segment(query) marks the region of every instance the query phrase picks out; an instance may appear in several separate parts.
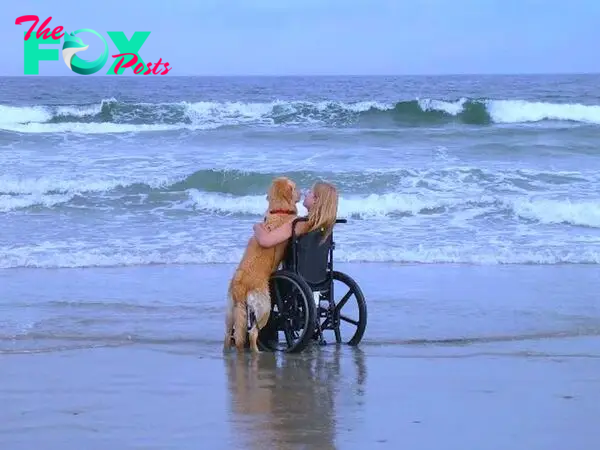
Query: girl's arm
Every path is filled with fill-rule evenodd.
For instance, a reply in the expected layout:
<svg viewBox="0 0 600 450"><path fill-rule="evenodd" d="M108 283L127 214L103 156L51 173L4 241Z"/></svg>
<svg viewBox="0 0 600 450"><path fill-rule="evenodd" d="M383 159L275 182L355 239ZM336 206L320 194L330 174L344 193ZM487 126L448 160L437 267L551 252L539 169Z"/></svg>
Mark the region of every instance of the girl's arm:
<svg viewBox="0 0 600 450"><path fill-rule="evenodd" d="M269 248L285 241L291 237L292 231L292 221L290 221L269 232L264 226L263 223L258 223L253 226L254 231L254 235L260 246L267 248Z"/></svg>

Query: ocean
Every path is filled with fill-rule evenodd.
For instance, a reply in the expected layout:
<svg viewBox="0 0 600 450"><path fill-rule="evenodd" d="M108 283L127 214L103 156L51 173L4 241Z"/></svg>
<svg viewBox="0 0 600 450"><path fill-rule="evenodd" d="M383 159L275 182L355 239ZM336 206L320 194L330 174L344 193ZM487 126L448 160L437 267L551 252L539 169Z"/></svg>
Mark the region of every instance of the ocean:
<svg viewBox="0 0 600 450"><path fill-rule="evenodd" d="M347 225L337 225L337 260L351 262L507 264L600 264L600 159L597 146L600 135L600 76L556 76L325 77L30 77L0 78L0 220L0 268L37 267L44 268L238 262L255 222L260 221L266 206L265 193L272 178L287 174L304 189L320 178L334 182L340 190L339 216L350 219Z"/></svg>

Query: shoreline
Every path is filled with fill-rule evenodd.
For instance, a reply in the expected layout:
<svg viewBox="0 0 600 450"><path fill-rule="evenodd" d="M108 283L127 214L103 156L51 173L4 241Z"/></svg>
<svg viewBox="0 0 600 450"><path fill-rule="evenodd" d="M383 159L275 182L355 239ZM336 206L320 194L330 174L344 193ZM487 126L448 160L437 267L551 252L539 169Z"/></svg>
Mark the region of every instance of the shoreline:
<svg viewBox="0 0 600 450"><path fill-rule="evenodd" d="M490 263L458 262L421 262L413 261L409 262L395 261L334 261L334 268L339 265L354 266L372 266L417 267L462 268L478 268L529 267L580 267L600 266L600 263L576 263L568 262L546 263L523 262L507 263L500 262ZM149 268L162 267L166 268L207 267L223 267L228 268L237 266L238 262L191 262L187 263L183 262L174 263L166 262L160 262L158 263L139 263L107 265L98 265L63 267L21 266L0 268L0 273L4 272L32 270L49 271L94 269L118 270L119 269L135 269L147 267Z"/></svg>
<svg viewBox="0 0 600 450"><path fill-rule="evenodd" d="M511 342L530 343L576 339L593 339L600 336L600 307L595 296L600 290L600 279L594 266L501 266L409 265L336 263L335 268L353 277L367 298L368 320L363 345L413 348L421 344L443 348L459 348L472 345L501 346ZM46 348L137 344L141 345L192 346L198 344L202 352L212 352L216 342L221 343L227 285L235 269L235 264L212 265L168 265L43 270L31 269L0 271L0 311L4 313L0 323L0 353L15 351L42 351ZM585 353L590 348L586 345L581 349Z"/></svg>

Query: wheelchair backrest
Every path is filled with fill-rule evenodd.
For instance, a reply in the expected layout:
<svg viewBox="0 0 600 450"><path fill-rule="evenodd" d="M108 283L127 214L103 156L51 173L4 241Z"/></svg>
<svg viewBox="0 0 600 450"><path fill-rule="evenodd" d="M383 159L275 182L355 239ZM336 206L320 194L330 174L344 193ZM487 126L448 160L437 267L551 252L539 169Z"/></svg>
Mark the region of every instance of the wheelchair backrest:
<svg viewBox="0 0 600 450"><path fill-rule="evenodd" d="M295 246L290 242L287 249L284 265L287 269L292 269L292 257L294 249L296 253L296 273L303 277L308 284L312 287L318 286L324 283L328 278L329 251L333 242L331 235L321 243L322 234L319 229L314 231L297 237Z"/></svg>

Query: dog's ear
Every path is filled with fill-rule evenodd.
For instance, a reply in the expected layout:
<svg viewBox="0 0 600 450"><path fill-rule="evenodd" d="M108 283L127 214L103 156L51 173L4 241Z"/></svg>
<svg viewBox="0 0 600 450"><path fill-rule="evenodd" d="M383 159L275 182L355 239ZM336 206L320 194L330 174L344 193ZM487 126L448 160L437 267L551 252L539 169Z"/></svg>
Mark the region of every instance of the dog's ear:
<svg viewBox="0 0 600 450"><path fill-rule="evenodd" d="M289 202L293 202L294 192L294 185L289 181L285 182L285 187L284 191L285 195L285 200Z"/></svg>
<svg viewBox="0 0 600 450"><path fill-rule="evenodd" d="M270 188L269 186L269 188L267 196L267 200L272 201L278 201L281 194L280 180L277 178L272 181Z"/></svg>
<svg viewBox="0 0 600 450"><path fill-rule="evenodd" d="M282 191L285 201L291 204L291 203L295 203L295 196L295 192L296 188L295 183L290 180L285 180L285 185Z"/></svg>

